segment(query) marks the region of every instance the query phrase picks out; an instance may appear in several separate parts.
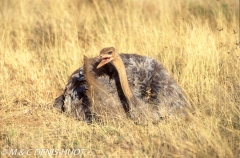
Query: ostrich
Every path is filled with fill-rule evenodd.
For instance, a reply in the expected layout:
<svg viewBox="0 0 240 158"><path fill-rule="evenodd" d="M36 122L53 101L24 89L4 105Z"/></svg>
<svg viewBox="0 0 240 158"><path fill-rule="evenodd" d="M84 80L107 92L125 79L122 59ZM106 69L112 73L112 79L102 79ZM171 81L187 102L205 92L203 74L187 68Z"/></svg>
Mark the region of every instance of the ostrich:
<svg viewBox="0 0 240 158"><path fill-rule="evenodd" d="M115 71L112 71L112 73L108 74L111 78L115 78L117 84L117 87L121 87L123 93L118 96L125 96L125 108L129 110L131 116L131 110L136 111L134 110L138 109L135 113L139 113L139 112L139 108L142 114L146 108L150 108L150 114L154 120L157 117L164 118L175 114L172 113L179 112L184 112L182 108L185 107L189 107L187 100L184 93L180 87L162 65L162 64L154 59L147 57L134 54L119 54L114 47L109 47L101 50L99 57L101 61L97 67L98 68L104 67L110 70L115 68ZM133 113L132 117L136 117Z"/></svg>
<svg viewBox="0 0 240 158"><path fill-rule="evenodd" d="M102 76L98 82L107 87L113 92L117 92L122 106L125 111L132 119L143 118L149 111L154 121L167 116L173 115L174 111L182 111L181 108L188 105L186 98L182 90L162 65L154 59L134 54L119 54L114 47L110 47L101 49L100 56L94 59L95 61L92 66L98 68L93 70L95 78ZM85 92L89 88L85 78L83 68L80 68L72 74L66 87L62 95L59 96L55 101L54 106L63 111L69 113L74 117L78 119L87 121L91 120L93 115L91 111L89 97Z"/></svg>
<svg viewBox="0 0 240 158"><path fill-rule="evenodd" d="M63 113L78 120L83 121L90 123L94 120L98 119L100 115L103 116L103 109L107 107L105 114L107 113L109 114L110 109L112 110L112 114L116 113L122 114L121 111L123 111L122 102L118 96L118 91L114 80L110 80L108 75L113 71L103 67L98 69L96 68L100 61L98 57L89 59L86 57L84 57L84 66L80 68L73 72L71 76L69 77L68 82L63 92L60 96L56 98L53 105L58 111ZM111 108L112 105L115 105L115 107ZM119 115L115 117L122 117ZM108 104L104 107L102 106Z"/></svg>

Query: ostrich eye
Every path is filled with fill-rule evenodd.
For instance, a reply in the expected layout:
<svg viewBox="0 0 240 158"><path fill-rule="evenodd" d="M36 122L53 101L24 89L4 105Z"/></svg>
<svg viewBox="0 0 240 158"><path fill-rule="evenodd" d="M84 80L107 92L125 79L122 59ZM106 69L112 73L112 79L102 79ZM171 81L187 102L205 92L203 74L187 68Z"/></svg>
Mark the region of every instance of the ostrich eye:
<svg viewBox="0 0 240 158"><path fill-rule="evenodd" d="M112 54L112 50L111 52L108 52L108 55L111 55Z"/></svg>

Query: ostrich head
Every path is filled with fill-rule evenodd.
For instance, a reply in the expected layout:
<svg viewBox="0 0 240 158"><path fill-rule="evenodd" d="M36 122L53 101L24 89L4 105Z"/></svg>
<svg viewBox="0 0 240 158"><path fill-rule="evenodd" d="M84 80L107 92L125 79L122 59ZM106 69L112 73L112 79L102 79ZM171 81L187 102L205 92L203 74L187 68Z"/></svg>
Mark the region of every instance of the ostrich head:
<svg viewBox="0 0 240 158"><path fill-rule="evenodd" d="M108 63L109 63L114 60L118 58L119 56L115 48L113 47L108 47L103 49L102 49L100 53L100 56L99 57L101 61L98 65L97 68L99 68L103 66Z"/></svg>

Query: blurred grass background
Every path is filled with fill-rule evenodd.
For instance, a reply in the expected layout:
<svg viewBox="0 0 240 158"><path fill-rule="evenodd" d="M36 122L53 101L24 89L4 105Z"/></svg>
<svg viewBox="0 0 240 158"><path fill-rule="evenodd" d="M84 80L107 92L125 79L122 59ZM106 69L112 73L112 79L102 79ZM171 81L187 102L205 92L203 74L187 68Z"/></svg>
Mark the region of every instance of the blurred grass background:
<svg viewBox="0 0 240 158"><path fill-rule="evenodd" d="M100 1L90 0L1 0L0 5L0 104L0 150L14 148L20 149L53 148L59 149L80 148L87 148L84 156L90 157L240 157L240 81L239 0L233 0L177 0L170 0L166 1L160 0L104 0ZM155 58L165 66L185 91L193 107L193 117L183 120L164 120L157 125L139 126L133 124L130 120L124 119L118 122L112 122L102 125L94 124L90 125L72 119L56 112L52 106L54 99L59 96L67 82L68 76L75 70L83 65L83 55L90 57L98 55L101 49L112 45L121 52L135 53Z"/></svg>

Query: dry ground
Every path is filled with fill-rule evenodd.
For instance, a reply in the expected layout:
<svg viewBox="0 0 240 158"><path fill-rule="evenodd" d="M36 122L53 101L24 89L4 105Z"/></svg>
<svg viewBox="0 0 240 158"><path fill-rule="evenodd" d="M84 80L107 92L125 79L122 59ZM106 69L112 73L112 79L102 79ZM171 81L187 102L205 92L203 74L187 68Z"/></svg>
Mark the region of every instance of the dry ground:
<svg viewBox="0 0 240 158"><path fill-rule="evenodd" d="M0 107L0 151L9 151L6 155L2 152L0 157L11 156L10 149L74 149L85 148L84 157L202 157L240 157L240 77L239 0L220 0L216 1L210 0L177 0L162 1L158 0L126 0L122 1L112 0L105 0L101 1L93 0L0 0L0 7ZM186 119L164 120L157 125L140 126L134 125L132 121L125 119L113 122L109 122L103 125L96 124L88 125L86 123L77 121L56 112L52 106L54 100L62 91L67 81L69 75L83 63L83 55L90 57L96 56L102 48L112 46L123 52L135 53L152 57L163 63L185 91L193 107L192 116ZM32 156L42 157L31 152ZM52 157L54 155L41 155ZM25 152L23 157L28 157Z"/></svg>

